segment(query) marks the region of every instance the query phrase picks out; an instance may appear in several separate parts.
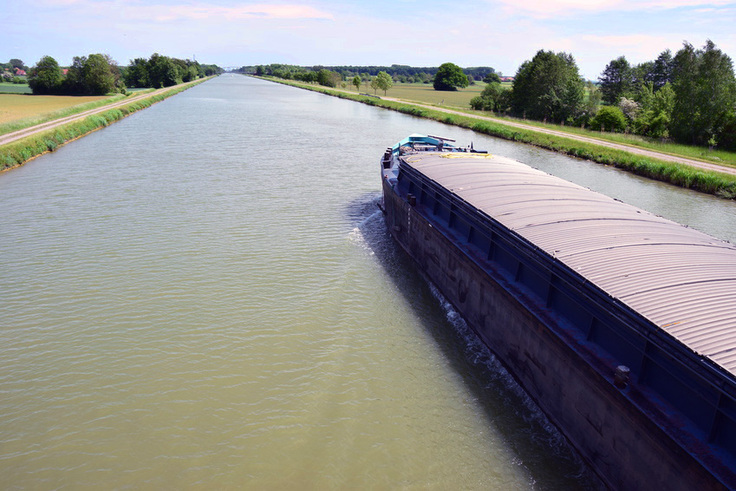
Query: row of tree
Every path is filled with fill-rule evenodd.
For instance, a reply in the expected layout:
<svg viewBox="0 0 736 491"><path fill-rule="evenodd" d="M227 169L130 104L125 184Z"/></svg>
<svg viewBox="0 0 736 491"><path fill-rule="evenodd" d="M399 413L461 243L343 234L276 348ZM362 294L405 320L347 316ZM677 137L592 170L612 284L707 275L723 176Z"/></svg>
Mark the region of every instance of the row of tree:
<svg viewBox="0 0 736 491"><path fill-rule="evenodd" d="M148 60L141 58L136 59L127 67L118 67L117 63L108 55L100 54L91 54L87 56L74 57L71 67L62 69L52 56L44 56L28 73L28 83L34 94L75 95L102 95L114 92L126 92L126 87L152 87L156 88L168 86L223 72L217 65L200 65L197 61L181 60L155 54Z"/></svg>
<svg viewBox="0 0 736 491"><path fill-rule="evenodd" d="M507 90L498 83L491 83L486 86L480 96L471 100L471 107L481 110L497 111L527 118L583 126L610 131L629 131L650 137L671 138L679 142L736 149L736 80L731 59L710 41L700 50L687 43L673 57L670 51L663 52L656 60L631 67L624 56L611 61L600 76L598 86L583 80L572 55L541 50L531 59L521 65L514 79L512 88Z"/></svg>
<svg viewBox="0 0 736 491"><path fill-rule="evenodd" d="M653 137L670 136L685 143L717 145L736 148L736 82L732 60L709 40L702 49L697 49L687 42L673 57L669 50L662 52L656 60L631 67L624 56L611 61L604 70L600 78L601 95L604 102L621 110L629 127L637 133Z"/></svg>
<svg viewBox="0 0 736 491"><path fill-rule="evenodd" d="M155 53L149 59L135 58L125 70L124 79L127 86L140 88L149 87L159 88L171 86L205 77L222 73L222 69L215 65L203 65L195 61L172 58Z"/></svg>
<svg viewBox="0 0 736 491"><path fill-rule="evenodd" d="M28 83L34 94L96 95L102 95L112 92L125 90L120 71L115 63L108 55L98 54L91 54L85 57L74 57L72 65L68 69L62 70L55 59L50 56L44 56L30 71L28 75Z"/></svg>
<svg viewBox="0 0 736 491"><path fill-rule="evenodd" d="M357 75L365 82L369 82L381 73L385 73L391 77L394 82L403 83L433 83L441 67L412 67L404 65L393 65L389 67L369 66L336 66L330 67L320 66L308 67L280 64L272 64L268 65L244 66L235 72L263 76L272 76L284 79L290 79L314 83L319 83L316 78L319 72L326 71L336 74L340 81L350 81ZM477 80L482 80L491 75L497 77L502 76L491 67L470 67L461 70L469 84Z"/></svg>

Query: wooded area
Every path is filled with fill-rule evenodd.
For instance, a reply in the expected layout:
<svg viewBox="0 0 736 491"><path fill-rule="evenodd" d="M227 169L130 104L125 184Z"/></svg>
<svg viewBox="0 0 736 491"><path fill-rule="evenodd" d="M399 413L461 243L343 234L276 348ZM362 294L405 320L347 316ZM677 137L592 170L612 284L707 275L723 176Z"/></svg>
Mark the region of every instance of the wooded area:
<svg viewBox="0 0 736 491"><path fill-rule="evenodd" d="M195 61L177 59L155 54L149 59L139 58L132 61L129 67L119 67L110 56L101 54L91 54L87 56L74 57L72 65L67 68L61 68L56 60L50 56L45 56L28 72L28 83L34 94L63 95L102 95L114 92L125 93L127 87L146 87L161 88L175 85L224 71L215 65L202 65Z"/></svg>

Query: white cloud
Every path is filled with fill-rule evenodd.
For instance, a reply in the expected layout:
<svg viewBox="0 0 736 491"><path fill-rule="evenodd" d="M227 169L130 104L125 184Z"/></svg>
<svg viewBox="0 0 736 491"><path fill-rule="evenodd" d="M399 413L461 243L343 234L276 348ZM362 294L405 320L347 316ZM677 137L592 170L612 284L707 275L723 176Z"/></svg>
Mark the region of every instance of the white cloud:
<svg viewBox="0 0 736 491"><path fill-rule="evenodd" d="M161 22L170 22L184 20L208 21L212 22L255 19L298 20L312 19L325 20L334 20L334 16L330 13L307 5L295 3L251 3L239 2L227 7L203 2L169 2L151 3L140 0L134 1L104 0L45 0L45 5L65 11L66 16L78 15L83 17L90 14L106 17L146 20L155 20Z"/></svg>
<svg viewBox="0 0 736 491"><path fill-rule="evenodd" d="M218 19L227 20L258 19L321 19L334 20L333 15L305 5L287 4L281 5L253 4L230 7L222 7L205 4L195 4L193 5L178 5L174 6L154 5L142 7L144 12L148 10L164 12L158 18L162 20L193 19L199 20L204 19L214 20Z"/></svg>
<svg viewBox="0 0 736 491"><path fill-rule="evenodd" d="M542 18L553 16L567 16L574 15L584 12L594 13L607 12L623 12L661 10L665 10L681 8L712 7L732 5L733 0L525 0L520 2L516 0L497 0L507 13L526 14Z"/></svg>

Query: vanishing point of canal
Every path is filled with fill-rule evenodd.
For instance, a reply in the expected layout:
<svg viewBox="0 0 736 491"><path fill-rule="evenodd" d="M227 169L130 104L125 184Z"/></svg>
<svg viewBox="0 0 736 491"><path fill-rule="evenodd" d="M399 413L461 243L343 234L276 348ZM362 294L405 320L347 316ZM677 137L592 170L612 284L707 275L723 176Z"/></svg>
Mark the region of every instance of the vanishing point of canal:
<svg viewBox="0 0 736 491"><path fill-rule="evenodd" d="M597 486L567 446L450 309L445 306L387 235L377 203L380 193L379 158L385 148L412 132L438 134L522 161L717 236L736 242L735 204L633 177L609 168L478 135L468 131L306 91L240 76L225 74L0 176L0 482L1 489L577 489Z"/></svg>

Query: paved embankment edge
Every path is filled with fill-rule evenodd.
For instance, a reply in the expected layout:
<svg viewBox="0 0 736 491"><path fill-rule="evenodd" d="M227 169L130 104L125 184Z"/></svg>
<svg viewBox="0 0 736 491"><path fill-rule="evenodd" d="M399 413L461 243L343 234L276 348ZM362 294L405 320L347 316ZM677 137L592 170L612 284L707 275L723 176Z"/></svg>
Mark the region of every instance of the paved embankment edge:
<svg viewBox="0 0 736 491"><path fill-rule="evenodd" d="M56 122L50 122L22 130L28 134L10 142L0 145L0 172L16 168L39 156L53 151L57 148L107 126L134 113L210 79L210 77L204 79L159 90L142 97L127 101L122 101L72 116Z"/></svg>
<svg viewBox="0 0 736 491"><path fill-rule="evenodd" d="M475 116L448 109L438 108L391 98L384 98L276 79L257 77L266 80L358 102L469 129L476 132L538 147L586 160L615 167L640 176L728 199L736 199L736 169L632 147L625 145L618 145L581 136L551 131L481 116Z"/></svg>

